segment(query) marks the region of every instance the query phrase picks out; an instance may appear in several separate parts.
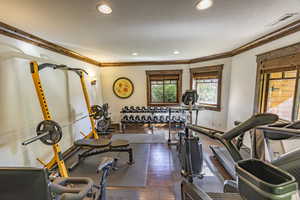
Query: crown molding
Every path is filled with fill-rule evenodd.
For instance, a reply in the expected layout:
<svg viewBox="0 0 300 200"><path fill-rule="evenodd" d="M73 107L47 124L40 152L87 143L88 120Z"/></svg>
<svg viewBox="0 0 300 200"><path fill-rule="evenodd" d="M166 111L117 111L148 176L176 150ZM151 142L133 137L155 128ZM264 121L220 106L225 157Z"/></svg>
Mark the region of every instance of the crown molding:
<svg viewBox="0 0 300 200"><path fill-rule="evenodd" d="M234 56L263 45L281 38L296 32L300 31L300 20L291 23L270 33L264 35L235 49L231 51L226 52L192 59L176 60L154 61L123 62L101 62L82 55L76 52L41 38L36 36L4 23L0 21L0 34L23 41L39 47L44 48L57 53L77 59L82 61L88 63L101 67L113 67L134 66L157 65L170 65L187 64L191 64L224 58L228 58Z"/></svg>
<svg viewBox="0 0 300 200"><path fill-rule="evenodd" d="M101 66L101 63L95 60L82 55L69 49L63 47L54 43L48 41L36 36L9 25L4 23L0 21L0 34L16 39L23 41L42 48L61 54L67 56L80 60L84 62L92 64L97 66Z"/></svg>

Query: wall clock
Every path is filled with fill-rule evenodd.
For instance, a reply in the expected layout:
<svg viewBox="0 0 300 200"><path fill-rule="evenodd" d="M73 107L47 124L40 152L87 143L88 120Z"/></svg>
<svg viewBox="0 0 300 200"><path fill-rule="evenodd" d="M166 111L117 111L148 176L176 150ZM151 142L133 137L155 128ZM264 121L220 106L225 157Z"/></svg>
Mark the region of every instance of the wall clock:
<svg viewBox="0 0 300 200"><path fill-rule="evenodd" d="M125 77L121 77L117 79L116 79L113 85L113 91L116 96L120 98L128 98L133 94L134 90L134 86L130 79L129 79Z"/></svg>

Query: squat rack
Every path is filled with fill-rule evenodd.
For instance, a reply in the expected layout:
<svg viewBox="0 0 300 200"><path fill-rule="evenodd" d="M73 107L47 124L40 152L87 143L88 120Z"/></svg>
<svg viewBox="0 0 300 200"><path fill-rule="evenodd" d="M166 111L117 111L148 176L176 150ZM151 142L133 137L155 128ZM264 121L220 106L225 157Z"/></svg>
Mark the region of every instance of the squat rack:
<svg viewBox="0 0 300 200"><path fill-rule="evenodd" d="M44 91L42 87L41 80L40 81L39 71L40 71L45 68L48 67L55 69L58 67L55 65L45 63L45 64L38 65L36 61L31 61L30 63L30 67L33 81L38 98L43 116L44 120L52 120L52 118L49 110L48 105ZM61 150L61 149L58 143L52 145L54 156L49 163L45 163L41 160L38 157L37 159L43 166L49 169L50 169L56 164L57 164L59 172L62 177L69 177L67 168L66 168ZM61 67L63 67L62 64Z"/></svg>

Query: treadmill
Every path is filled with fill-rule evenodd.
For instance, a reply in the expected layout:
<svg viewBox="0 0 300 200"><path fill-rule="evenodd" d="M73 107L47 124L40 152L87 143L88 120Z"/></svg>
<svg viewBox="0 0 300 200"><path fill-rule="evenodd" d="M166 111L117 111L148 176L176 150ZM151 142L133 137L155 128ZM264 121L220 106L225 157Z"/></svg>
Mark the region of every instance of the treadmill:
<svg viewBox="0 0 300 200"><path fill-rule="evenodd" d="M223 147L217 146L211 146L212 151L218 160L223 166L230 175L236 180L236 175L235 164L238 162L249 158L249 154L245 153L244 149L239 147L239 142L233 142L233 140L241 135L245 132L255 128L263 131L264 136L271 158L273 153L270 148L269 140L284 140L297 137L300 137L300 121L290 122L282 122L282 120L278 120L278 116L273 114L266 114L258 114L253 116L245 122L241 123L237 126L231 130L225 133L193 125L190 125L187 127L194 131L199 133L204 134L214 139L218 140L224 145ZM271 163L276 166L288 172L294 176L300 184L300 169L299 165L300 159L300 149L282 155L276 159L271 159Z"/></svg>
<svg viewBox="0 0 300 200"><path fill-rule="evenodd" d="M234 128L226 132L223 132L199 126L193 125L188 125L188 128L198 133L203 134L219 141L224 145L222 146L211 145L210 147L214 154L216 158L222 165L232 178L236 181L236 174L235 165L238 161L248 159L250 158L250 152L242 148L240 144L235 142L234 140L242 135L246 132L257 127L274 123L278 120L278 116L274 114L266 113L261 114L257 114L253 116L249 119L244 122L240 123Z"/></svg>
<svg viewBox="0 0 300 200"><path fill-rule="evenodd" d="M209 146L213 153L215 157L221 164L231 177L235 180L236 180L236 176L235 167L236 162L235 162L230 154L226 148L222 146L215 145L211 145ZM242 158L242 160L250 159L251 157L251 152L244 148L241 148L240 151Z"/></svg>

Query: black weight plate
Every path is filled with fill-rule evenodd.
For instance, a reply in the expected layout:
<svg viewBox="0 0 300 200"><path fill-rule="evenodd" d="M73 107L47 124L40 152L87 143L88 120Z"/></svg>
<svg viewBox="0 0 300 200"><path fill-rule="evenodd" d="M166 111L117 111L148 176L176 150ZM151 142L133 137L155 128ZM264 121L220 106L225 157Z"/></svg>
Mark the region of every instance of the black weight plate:
<svg viewBox="0 0 300 200"><path fill-rule="evenodd" d="M41 122L40 122L37 127L36 129L37 135L40 135L45 133L48 132L48 134L40 139L41 142L47 145L53 145L59 143L62 137L62 130L60 126L57 122L50 120L45 120Z"/></svg>
<svg viewBox="0 0 300 200"><path fill-rule="evenodd" d="M111 124L111 120L101 119L103 120L99 120L97 123L97 130L100 132L104 132L108 130Z"/></svg>

